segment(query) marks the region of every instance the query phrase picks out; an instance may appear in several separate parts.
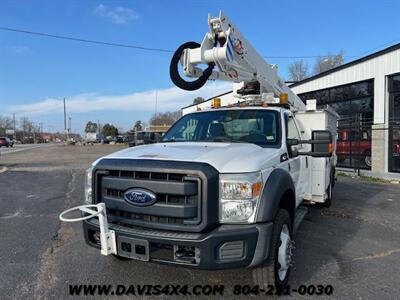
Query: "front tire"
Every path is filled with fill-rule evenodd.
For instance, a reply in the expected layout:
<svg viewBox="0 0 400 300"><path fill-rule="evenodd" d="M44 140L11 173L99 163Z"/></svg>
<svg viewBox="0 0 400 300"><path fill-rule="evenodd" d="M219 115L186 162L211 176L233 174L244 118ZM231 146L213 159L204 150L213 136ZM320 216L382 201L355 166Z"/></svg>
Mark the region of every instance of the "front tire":
<svg viewBox="0 0 400 300"><path fill-rule="evenodd" d="M368 167L370 168L372 166L372 162L371 153L370 151L366 151L364 154L364 164Z"/></svg>
<svg viewBox="0 0 400 300"><path fill-rule="evenodd" d="M273 230L271 240L270 251L269 256L265 264L253 270L253 278L254 284L264 288L268 288L268 285L274 285L278 293L281 293L287 285L293 261L293 245L291 220L288 211L283 209L280 209L277 214L274 221Z"/></svg>

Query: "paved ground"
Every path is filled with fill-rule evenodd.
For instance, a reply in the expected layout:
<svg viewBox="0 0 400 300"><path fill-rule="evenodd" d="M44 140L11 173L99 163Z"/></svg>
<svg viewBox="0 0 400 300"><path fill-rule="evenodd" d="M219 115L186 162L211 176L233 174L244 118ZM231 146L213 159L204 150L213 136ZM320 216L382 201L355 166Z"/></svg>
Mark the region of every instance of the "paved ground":
<svg viewBox="0 0 400 300"><path fill-rule="evenodd" d="M0 154L2 155L6 155L6 154L19 152L33 149L42 147L53 146L49 144L18 144L11 147L1 147L0 150Z"/></svg>
<svg viewBox="0 0 400 300"><path fill-rule="evenodd" d="M24 299L53 298L58 299L68 297L68 284L190 284L224 284L228 287L251 282L251 271L241 270L218 272L199 271L133 261L123 262L99 255L99 251L85 245L80 224L61 224L58 220L58 215L63 209L79 204L82 196L84 169L98 157L121 148L121 146L59 146L39 148L2 156L0 166L7 166L10 170L0 174L0 266L0 299ZM400 185L369 183L341 176L334 192L335 201L331 209L311 208L296 237L296 264L290 280L290 286L328 284L334 286L333 299L398 299L400 290L400 217ZM300 296L293 294L290 298L294 299Z"/></svg>

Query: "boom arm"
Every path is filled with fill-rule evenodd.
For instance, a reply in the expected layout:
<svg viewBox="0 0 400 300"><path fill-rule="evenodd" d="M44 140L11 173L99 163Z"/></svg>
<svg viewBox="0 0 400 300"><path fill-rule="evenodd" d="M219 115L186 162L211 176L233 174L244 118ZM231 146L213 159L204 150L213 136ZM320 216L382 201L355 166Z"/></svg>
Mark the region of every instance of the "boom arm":
<svg viewBox="0 0 400 300"><path fill-rule="evenodd" d="M236 97L243 98L262 98L263 93L272 93L274 97L278 97L283 93L288 94L288 103L294 108L300 110L304 110L305 106L299 97L279 78L276 67L269 64L257 52L247 40L243 36L235 25L221 12L218 17L208 17L209 28L209 32L206 33L201 45L193 42L186 43L177 49L172 59L170 69L171 80L179 87L188 90L195 90L201 88L208 79L219 80L226 80L234 83L234 93ZM178 62L183 66L184 75L199 79L189 82L181 78L178 72ZM204 71L198 66L206 63L208 66Z"/></svg>

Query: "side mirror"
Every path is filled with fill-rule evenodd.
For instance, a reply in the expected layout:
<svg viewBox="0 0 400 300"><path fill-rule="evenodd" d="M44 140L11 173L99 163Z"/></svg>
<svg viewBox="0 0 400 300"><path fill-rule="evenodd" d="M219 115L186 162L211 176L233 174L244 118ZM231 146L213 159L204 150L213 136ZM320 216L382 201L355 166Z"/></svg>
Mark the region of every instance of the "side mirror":
<svg viewBox="0 0 400 300"><path fill-rule="evenodd" d="M311 144L313 149L309 152L300 152L297 154L302 155L306 155L314 157L331 157L333 154L333 148L332 135L330 131L326 130L316 130L312 131L312 139L307 141L302 141L299 143L306 144Z"/></svg>
<svg viewBox="0 0 400 300"><path fill-rule="evenodd" d="M293 158L298 156L299 154L297 147L292 147L299 145L300 141L298 139L292 138L290 138L286 141L288 148L289 157Z"/></svg>
<svg viewBox="0 0 400 300"><path fill-rule="evenodd" d="M287 145L290 146L295 146L300 144L298 143L300 143L298 139L290 138L292 139L287 139Z"/></svg>

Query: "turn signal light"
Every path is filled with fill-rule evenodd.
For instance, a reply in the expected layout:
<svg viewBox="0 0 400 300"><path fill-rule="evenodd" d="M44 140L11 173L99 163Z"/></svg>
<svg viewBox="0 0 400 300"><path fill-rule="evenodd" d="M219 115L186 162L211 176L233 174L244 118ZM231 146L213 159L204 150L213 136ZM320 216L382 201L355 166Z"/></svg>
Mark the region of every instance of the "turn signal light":
<svg viewBox="0 0 400 300"><path fill-rule="evenodd" d="M328 144L328 151L329 153L333 153L334 148L333 150L334 146L333 143L329 143L331 144Z"/></svg>
<svg viewBox="0 0 400 300"><path fill-rule="evenodd" d="M262 188L262 184L261 182L257 182L253 184L252 189L252 194L253 198L258 197L261 193Z"/></svg>
<svg viewBox="0 0 400 300"><path fill-rule="evenodd" d="M280 104L287 104L288 102L288 94L286 93L281 93L279 97L280 101Z"/></svg>
<svg viewBox="0 0 400 300"><path fill-rule="evenodd" d="M214 98L212 102L212 108L220 108L221 106L221 99L219 98Z"/></svg>

